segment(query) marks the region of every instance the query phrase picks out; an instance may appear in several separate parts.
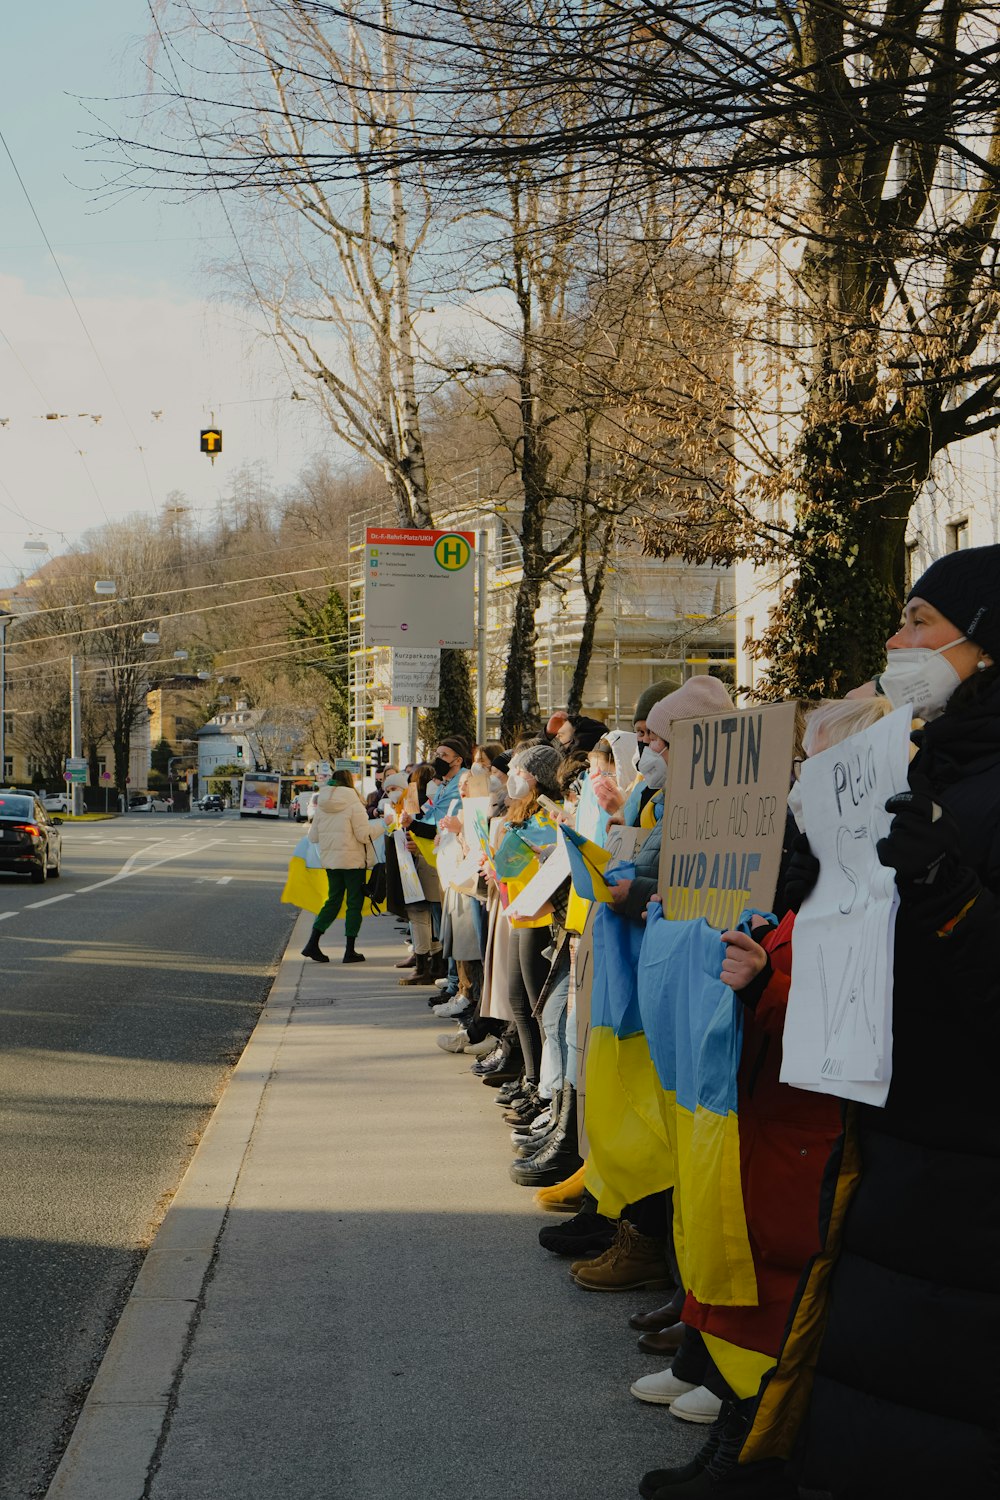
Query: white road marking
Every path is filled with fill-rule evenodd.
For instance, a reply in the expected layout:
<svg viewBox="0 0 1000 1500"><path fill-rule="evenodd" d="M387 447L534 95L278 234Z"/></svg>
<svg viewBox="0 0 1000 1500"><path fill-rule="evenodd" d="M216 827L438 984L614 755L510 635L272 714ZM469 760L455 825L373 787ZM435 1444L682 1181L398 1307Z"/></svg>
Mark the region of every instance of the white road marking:
<svg viewBox="0 0 1000 1500"><path fill-rule="evenodd" d="M188 846L163 855L145 865L138 871L132 869L135 863L147 850L140 850L131 855L118 873L107 879L80 889L78 893L89 893L125 879L136 873L144 873L162 864L189 854L198 853L216 843L220 840L211 840L196 847Z"/></svg>
<svg viewBox="0 0 1000 1500"><path fill-rule="evenodd" d="M26 905L25 910L36 909L43 907L49 906L68 899L71 899L78 893L74 892L69 892Z"/></svg>
<svg viewBox="0 0 1000 1500"><path fill-rule="evenodd" d="M230 883L233 877L229 876L220 878L216 882L217 884L224 885Z"/></svg>
<svg viewBox="0 0 1000 1500"><path fill-rule="evenodd" d="M0 913L0 921L12 918L18 915L18 911L9 911Z"/></svg>

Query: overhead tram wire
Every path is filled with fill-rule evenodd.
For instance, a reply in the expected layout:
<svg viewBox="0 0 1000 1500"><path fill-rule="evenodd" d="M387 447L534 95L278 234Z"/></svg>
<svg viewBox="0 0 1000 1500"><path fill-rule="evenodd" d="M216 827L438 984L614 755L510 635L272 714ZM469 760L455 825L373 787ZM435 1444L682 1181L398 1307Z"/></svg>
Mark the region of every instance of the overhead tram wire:
<svg viewBox="0 0 1000 1500"><path fill-rule="evenodd" d="M230 588L252 583L267 582L319 572L328 574L349 569L350 564L329 565L294 569L284 572L230 580L216 580L196 585L181 585L157 591L144 591L135 595L124 595L70 602L42 607L31 612L33 616L49 613L61 613L68 610L106 607L110 603L144 603L149 600L209 589ZM287 594L262 597L287 597ZM310 592L318 586L309 585ZM164 615L159 617L165 619L173 616ZM47 637L36 637L41 640Z"/></svg>
<svg viewBox="0 0 1000 1500"><path fill-rule="evenodd" d="M0 327L0 335L15 360L36 392L47 410L53 409L47 401L45 394L17 351L5 330ZM72 438L60 423L60 427L70 444L72 451L80 460L85 473L106 521L110 524L110 517L99 490L87 464L83 451L76 446ZM40 529L52 531L59 536L64 535L54 528L42 525Z"/></svg>
<svg viewBox="0 0 1000 1500"><path fill-rule="evenodd" d="M82 329L111 394L122 416L139 455L151 503L155 509L156 502L144 452L126 411L69 284L2 130L0 130L0 141L13 169L16 178ZM89 474L89 469L84 462L85 468Z"/></svg>

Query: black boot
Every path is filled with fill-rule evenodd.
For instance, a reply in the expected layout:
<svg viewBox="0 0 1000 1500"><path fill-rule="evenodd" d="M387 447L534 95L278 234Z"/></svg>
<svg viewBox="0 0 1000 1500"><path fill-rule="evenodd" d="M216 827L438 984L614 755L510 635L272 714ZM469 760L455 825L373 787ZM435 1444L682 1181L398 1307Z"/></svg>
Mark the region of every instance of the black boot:
<svg viewBox="0 0 1000 1500"><path fill-rule="evenodd" d="M558 1126L537 1152L526 1158L514 1161L509 1169L511 1180L520 1185L534 1187L550 1186L562 1181L579 1169L582 1164L578 1149L576 1089L564 1088Z"/></svg>
<svg viewBox="0 0 1000 1500"><path fill-rule="evenodd" d="M347 936L345 943L345 950L342 963L356 963L366 961L364 956L356 951L356 937Z"/></svg>
<svg viewBox="0 0 1000 1500"><path fill-rule="evenodd" d="M398 984L405 987L418 986L427 986L433 984L430 971L431 967L430 954L421 954L416 956L416 964L412 974L399 980Z"/></svg>
<svg viewBox="0 0 1000 1500"><path fill-rule="evenodd" d="M435 981L439 979L446 978L448 973L448 961L444 956L442 950L436 952L431 954L431 979Z"/></svg>
<svg viewBox="0 0 1000 1500"><path fill-rule="evenodd" d="M311 932L308 942L302 951L302 956L309 958L320 963L329 963L329 957L322 952L319 946L319 939L321 935L314 926Z"/></svg>

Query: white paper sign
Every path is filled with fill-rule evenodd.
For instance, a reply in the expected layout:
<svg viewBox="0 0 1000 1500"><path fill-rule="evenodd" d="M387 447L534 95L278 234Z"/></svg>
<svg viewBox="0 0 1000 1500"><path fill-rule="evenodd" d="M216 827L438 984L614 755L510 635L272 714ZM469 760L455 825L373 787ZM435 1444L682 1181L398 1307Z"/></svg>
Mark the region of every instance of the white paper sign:
<svg viewBox="0 0 1000 1500"><path fill-rule="evenodd" d="M569 857L564 839L559 838L552 851L536 873L507 908L507 918L530 920L537 916L542 908L569 877L571 872Z"/></svg>
<svg viewBox="0 0 1000 1500"><path fill-rule="evenodd" d="M792 980L783 1038L782 1082L879 1105L885 1102L891 1078L892 1040L893 936L898 899L893 870L878 863L875 844L888 833L891 820L884 803L895 793L906 790L911 712L908 706L803 763L801 781L806 834L821 867L818 882L798 913L794 927Z"/></svg>
<svg viewBox="0 0 1000 1500"><path fill-rule="evenodd" d="M458 836L452 833L442 833L436 848L437 871L441 884L446 884L463 894L474 895L478 887L481 853L477 844L472 852L467 853Z"/></svg>
<svg viewBox="0 0 1000 1500"><path fill-rule="evenodd" d="M406 844L406 833L401 830L396 830L393 835L393 841L395 846L404 902L408 904L415 904L426 899L424 895L412 856Z"/></svg>

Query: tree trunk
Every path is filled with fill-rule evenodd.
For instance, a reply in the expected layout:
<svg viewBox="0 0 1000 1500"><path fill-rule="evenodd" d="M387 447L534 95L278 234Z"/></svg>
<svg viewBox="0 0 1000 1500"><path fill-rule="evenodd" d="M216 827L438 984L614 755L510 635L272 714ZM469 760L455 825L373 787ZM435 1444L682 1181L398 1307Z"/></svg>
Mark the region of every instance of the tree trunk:
<svg viewBox="0 0 1000 1500"><path fill-rule="evenodd" d="M535 656L537 636L535 617L540 597L540 581L533 568L529 569L526 557L516 598L512 631L508 649L500 730L501 741L510 747L524 731L537 731L541 722L540 706L538 701Z"/></svg>
<svg viewBox="0 0 1000 1500"><path fill-rule="evenodd" d="M900 560L908 514L929 467L930 444L923 423L893 425L891 421L863 429L848 423L810 426L799 442L804 491L798 509L794 554L799 575L786 592L774 628L761 640L761 653L770 656L769 686L774 696L837 697L875 675L885 665L885 642L897 627L902 600Z"/></svg>
<svg viewBox="0 0 1000 1500"><path fill-rule="evenodd" d="M471 685L469 653L463 650L441 650L439 706L426 712L422 717L421 730L426 746L431 749L444 738L459 735L471 745L475 742L476 710Z"/></svg>

